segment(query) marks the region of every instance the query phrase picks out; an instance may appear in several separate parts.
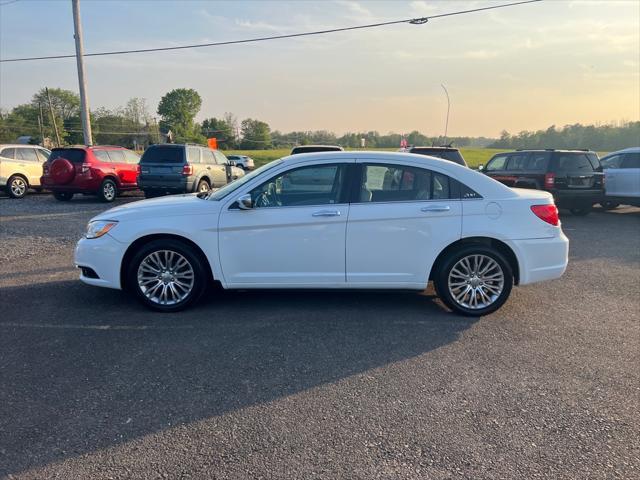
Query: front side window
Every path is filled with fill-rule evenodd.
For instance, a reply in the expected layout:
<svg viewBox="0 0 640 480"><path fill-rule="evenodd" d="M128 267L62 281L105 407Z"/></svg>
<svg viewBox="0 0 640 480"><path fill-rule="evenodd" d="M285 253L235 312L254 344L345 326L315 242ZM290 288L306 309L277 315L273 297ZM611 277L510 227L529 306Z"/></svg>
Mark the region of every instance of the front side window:
<svg viewBox="0 0 640 480"><path fill-rule="evenodd" d="M622 163L622 168L640 168L640 152L635 152L637 153L630 153L626 154Z"/></svg>
<svg viewBox="0 0 640 480"><path fill-rule="evenodd" d="M623 155L619 154L618 155L614 155L606 157L607 158L602 159L601 163L604 169L605 168L621 168L623 157Z"/></svg>
<svg viewBox="0 0 640 480"><path fill-rule="evenodd" d="M450 182L447 176L420 168L401 165L364 165L358 201L363 203L374 202L419 201L450 198Z"/></svg>
<svg viewBox="0 0 640 480"><path fill-rule="evenodd" d="M223 154L217 151L212 151L213 154L218 165L224 165L228 163L227 157Z"/></svg>
<svg viewBox="0 0 640 480"><path fill-rule="evenodd" d="M504 170L507 158L507 156L505 155L497 155L491 160L489 162L486 167L487 172L488 171L495 171Z"/></svg>
<svg viewBox="0 0 640 480"><path fill-rule="evenodd" d="M107 163L111 163L111 159L108 154L107 151L101 150L93 150L93 153L96 158L101 162Z"/></svg>
<svg viewBox="0 0 640 480"><path fill-rule="evenodd" d="M254 189L250 193L255 208L264 208L321 205L340 203L340 198L345 180L346 170L346 165L320 165L299 168L290 170L271 179Z"/></svg>

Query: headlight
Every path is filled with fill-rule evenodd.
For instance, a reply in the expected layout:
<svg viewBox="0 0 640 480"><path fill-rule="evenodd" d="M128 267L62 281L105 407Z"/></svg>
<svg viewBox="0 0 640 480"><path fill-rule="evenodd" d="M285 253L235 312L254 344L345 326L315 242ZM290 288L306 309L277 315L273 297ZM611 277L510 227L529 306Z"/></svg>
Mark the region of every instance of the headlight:
<svg viewBox="0 0 640 480"><path fill-rule="evenodd" d="M103 221L101 220L89 222L87 227L86 238L91 239L98 238L104 235L117 225L117 221L107 220Z"/></svg>

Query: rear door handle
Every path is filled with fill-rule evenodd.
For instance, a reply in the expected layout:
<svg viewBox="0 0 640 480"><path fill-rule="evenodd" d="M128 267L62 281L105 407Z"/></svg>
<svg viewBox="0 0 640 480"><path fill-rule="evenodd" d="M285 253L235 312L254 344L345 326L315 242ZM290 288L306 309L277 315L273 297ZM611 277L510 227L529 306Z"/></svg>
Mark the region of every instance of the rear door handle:
<svg viewBox="0 0 640 480"><path fill-rule="evenodd" d="M423 212L445 212L450 210L450 206L446 205L429 205L431 206L426 206L421 208L422 213Z"/></svg>
<svg viewBox="0 0 640 480"><path fill-rule="evenodd" d="M336 210L323 210L312 213L312 216L317 217L328 217L339 216L341 215L340 211Z"/></svg>

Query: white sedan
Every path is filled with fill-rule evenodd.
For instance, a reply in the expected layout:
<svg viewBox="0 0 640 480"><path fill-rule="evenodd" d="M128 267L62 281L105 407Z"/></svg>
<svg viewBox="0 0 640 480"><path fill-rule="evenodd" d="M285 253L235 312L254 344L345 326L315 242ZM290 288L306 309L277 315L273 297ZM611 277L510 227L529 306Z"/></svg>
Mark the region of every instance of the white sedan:
<svg viewBox="0 0 640 480"><path fill-rule="evenodd" d="M551 194L535 190L511 189L480 173L448 161L414 154L373 152L334 152L295 155L274 161L216 191L134 202L106 211L90 221L85 237L76 246L75 263L82 271L80 279L87 284L131 291L146 305L159 311L176 311L195 303L211 282L219 282L226 289L282 288L287 289L397 289L423 291L431 279L439 296L453 311L475 316L491 313L505 303L514 284L522 285L561 277L568 262L568 241L561 229Z"/></svg>

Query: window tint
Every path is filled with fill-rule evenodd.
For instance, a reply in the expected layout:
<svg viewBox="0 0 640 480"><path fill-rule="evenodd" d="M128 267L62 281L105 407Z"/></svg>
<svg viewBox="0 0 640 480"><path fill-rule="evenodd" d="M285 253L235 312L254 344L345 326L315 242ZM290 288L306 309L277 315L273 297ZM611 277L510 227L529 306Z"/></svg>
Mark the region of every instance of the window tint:
<svg viewBox="0 0 640 480"><path fill-rule="evenodd" d="M622 153L617 155L609 156L603 159L602 159L601 163L604 169L605 168L620 168L622 164L623 157Z"/></svg>
<svg viewBox="0 0 640 480"><path fill-rule="evenodd" d="M106 163L111 163L112 161L107 151L101 150L93 150L94 157L95 156L98 160L98 161Z"/></svg>
<svg viewBox="0 0 640 480"><path fill-rule="evenodd" d="M546 171L550 154L546 152L532 152L529 156L526 167L527 170L536 171Z"/></svg>
<svg viewBox="0 0 640 480"><path fill-rule="evenodd" d="M123 153L125 158L125 162L131 164L136 164L138 163L140 159L139 155L134 152L130 150L124 150Z"/></svg>
<svg viewBox="0 0 640 480"><path fill-rule="evenodd" d="M450 199L450 182L447 176L419 168L399 165L364 165L362 174L359 198L360 202L418 201L436 199Z"/></svg>
<svg viewBox="0 0 640 480"><path fill-rule="evenodd" d="M14 159L16 155L15 154L15 148L7 148L3 150L1 156L6 157L4 158Z"/></svg>
<svg viewBox="0 0 640 480"><path fill-rule="evenodd" d="M76 149L71 148L67 149L57 149L52 151L48 161L52 161L58 158L63 158L68 160L74 163L82 163L85 159L85 151L81 149Z"/></svg>
<svg viewBox="0 0 640 480"><path fill-rule="evenodd" d="M124 155L122 151L120 150L109 150L108 153L110 158L113 163L125 163Z"/></svg>
<svg viewBox="0 0 640 480"><path fill-rule="evenodd" d="M345 178L346 166L342 165L324 165L306 167L290 170L264 183L250 192L255 207L259 208L287 206L304 206L334 204L340 202L340 197Z"/></svg>
<svg viewBox="0 0 640 480"><path fill-rule="evenodd" d="M595 153L589 153L588 155L587 153L587 157L592 166L593 170L599 170L601 167L600 161Z"/></svg>
<svg viewBox="0 0 640 480"><path fill-rule="evenodd" d="M507 155L496 155L498 156L494 156L492 160L487 164L485 170L490 171L504 170L507 158Z"/></svg>
<svg viewBox="0 0 640 480"><path fill-rule="evenodd" d="M526 168L528 153L519 153L517 154L511 154L508 158L506 171L507 170L511 171L516 170L525 170Z"/></svg>
<svg viewBox="0 0 640 480"><path fill-rule="evenodd" d="M50 153L50 152L47 151L42 149L36 149L37 154L40 162L43 162L47 160Z"/></svg>
<svg viewBox="0 0 640 480"><path fill-rule="evenodd" d="M200 153L201 149L196 147L188 147L187 150L187 159L188 163L193 164L197 164L201 162L200 157Z"/></svg>
<svg viewBox="0 0 640 480"><path fill-rule="evenodd" d="M146 150L141 158L140 163L184 163L184 147L176 146L163 145L161 146L151 147Z"/></svg>
<svg viewBox="0 0 640 480"><path fill-rule="evenodd" d="M594 169L586 154L559 154L556 158L556 172L592 172Z"/></svg>
<svg viewBox="0 0 640 480"><path fill-rule="evenodd" d="M34 148L20 148L16 150L20 153L24 161L33 162L37 163L39 161L36 152Z"/></svg>
<svg viewBox="0 0 640 480"><path fill-rule="evenodd" d="M626 154L622 163L622 168L640 168L640 152L635 152L637 153L630 153Z"/></svg>
<svg viewBox="0 0 640 480"><path fill-rule="evenodd" d="M483 198L481 195L466 185L459 182L457 182L459 187L460 193L460 198L463 199L479 199Z"/></svg>
<svg viewBox="0 0 640 480"><path fill-rule="evenodd" d="M229 162L228 161L225 155L218 151L212 151L213 154L216 160L216 163L220 165L224 165Z"/></svg>

